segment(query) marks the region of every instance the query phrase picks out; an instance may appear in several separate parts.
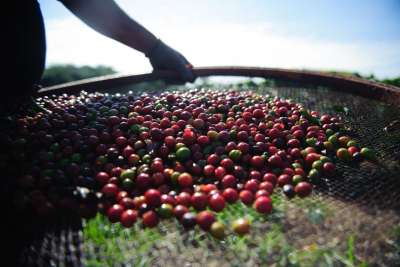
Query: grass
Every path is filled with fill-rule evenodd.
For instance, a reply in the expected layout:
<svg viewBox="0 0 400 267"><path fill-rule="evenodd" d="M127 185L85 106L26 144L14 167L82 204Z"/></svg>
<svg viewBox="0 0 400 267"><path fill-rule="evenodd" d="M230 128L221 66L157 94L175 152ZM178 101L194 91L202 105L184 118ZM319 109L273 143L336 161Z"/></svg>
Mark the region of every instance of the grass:
<svg viewBox="0 0 400 267"><path fill-rule="evenodd" d="M390 231L390 235L389 242L391 246L393 249L394 256L399 263L400 261L400 224L391 229Z"/></svg>
<svg viewBox="0 0 400 267"><path fill-rule="evenodd" d="M156 241L161 239L161 234L158 228L142 228L137 225L131 229L125 229L119 224L112 224L102 215L98 214L94 219L85 222L83 231L85 244L87 245L85 248L88 253L93 251L97 252L101 257L100 259L89 259L85 265L90 266L113 266L117 264L122 263L129 257L129 254L133 253L137 256L141 255L147 252ZM145 258L138 257L135 261L135 266L144 266L146 262Z"/></svg>
<svg viewBox="0 0 400 267"><path fill-rule="evenodd" d="M226 225L228 234L224 240L216 240L209 234L197 228L187 232L173 219L162 221L158 227L151 229L141 227L138 222L132 229L125 229L118 224L111 224L104 216L99 215L94 219L85 222L83 231L84 239L84 250L88 256L84 265L91 266L117 266L127 262L134 266L149 266L160 260L171 260L172 262L193 257L193 261L205 261L227 263L231 266L242 266L250 261L256 265L291 266L368 266L357 259L355 245L356 237L350 235L347 241L347 251L340 251L334 246L327 244L320 245L313 243L300 247L292 243L284 226L287 215L294 207L303 211L308 224L317 225L334 214L329 206L318 198L295 199L291 201L287 201L278 194L273 194L274 212L267 216L257 213L252 207L248 207L241 203L230 204L221 212L216 214L217 219ZM230 225L232 221L243 216L252 222L251 234L241 237L233 234Z"/></svg>

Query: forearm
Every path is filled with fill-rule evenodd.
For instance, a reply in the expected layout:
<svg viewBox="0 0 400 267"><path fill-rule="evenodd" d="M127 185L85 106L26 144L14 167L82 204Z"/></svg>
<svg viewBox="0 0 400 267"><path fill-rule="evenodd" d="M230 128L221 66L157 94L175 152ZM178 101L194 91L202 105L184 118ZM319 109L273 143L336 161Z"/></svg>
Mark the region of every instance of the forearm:
<svg viewBox="0 0 400 267"><path fill-rule="evenodd" d="M68 9L88 25L97 31L115 40L116 40L144 53L148 53L155 44L157 39L154 35L138 23L132 19L112 0L60 0Z"/></svg>

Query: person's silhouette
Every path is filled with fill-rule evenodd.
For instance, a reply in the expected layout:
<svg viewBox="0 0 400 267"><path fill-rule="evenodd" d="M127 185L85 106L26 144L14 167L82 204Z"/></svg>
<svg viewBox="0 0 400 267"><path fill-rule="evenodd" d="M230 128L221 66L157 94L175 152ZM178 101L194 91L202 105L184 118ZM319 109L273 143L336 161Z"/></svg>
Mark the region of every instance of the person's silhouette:
<svg viewBox="0 0 400 267"><path fill-rule="evenodd" d="M176 71L179 75L181 82L191 81L195 78L192 71L192 66L183 55L165 44L141 25L131 18L112 0L103 1L95 0L59 0L74 14L92 28L100 33L124 44L145 54L149 59L154 70L169 70ZM10 73L5 76L5 84L11 84L13 88L2 96L3 106L12 105L30 95L38 89L35 85L39 83L44 70L46 49L44 24L39 5L36 0L15 0L9 23L11 35L10 42L11 57L8 66ZM73 39L70 44L73 45Z"/></svg>

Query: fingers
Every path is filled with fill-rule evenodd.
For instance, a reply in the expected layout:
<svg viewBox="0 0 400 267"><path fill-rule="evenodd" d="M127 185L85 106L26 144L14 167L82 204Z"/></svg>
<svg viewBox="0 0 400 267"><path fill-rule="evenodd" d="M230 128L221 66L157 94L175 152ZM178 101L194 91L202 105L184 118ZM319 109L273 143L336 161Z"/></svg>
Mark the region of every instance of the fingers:
<svg viewBox="0 0 400 267"><path fill-rule="evenodd" d="M187 82L193 82L195 79L196 78L193 72L193 67L191 63L182 55L178 52L176 52L178 61L177 62L176 70L177 70L183 80Z"/></svg>
<svg viewBox="0 0 400 267"><path fill-rule="evenodd" d="M159 45L148 55L146 55L149 59L151 64L155 70L167 70L176 71L179 75L179 81L175 81L181 83L189 82L193 82L196 78L193 72L193 66L188 62L184 56L177 51L166 45L160 41ZM169 79L168 83L172 82Z"/></svg>
<svg viewBox="0 0 400 267"><path fill-rule="evenodd" d="M189 82L193 82L195 79L196 78L193 72L191 64L181 64L180 66L179 64L177 71L178 71L180 75L183 80Z"/></svg>
<svg viewBox="0 0 400 267"><path fill-rule="evenodd" d="M155 65L157 64L152 64L154 70L168 70L175 71L179 75L179 79L173 78L175 79L169 79L165 81L169 84L183 84L186 82L193 82L196 78L194 74L192 69L192 65L185 60L186 61L182 60L185 58L180 58L176 57L174 60L169 61L169 64L165 64L161 65L162 64Z"/></svg>

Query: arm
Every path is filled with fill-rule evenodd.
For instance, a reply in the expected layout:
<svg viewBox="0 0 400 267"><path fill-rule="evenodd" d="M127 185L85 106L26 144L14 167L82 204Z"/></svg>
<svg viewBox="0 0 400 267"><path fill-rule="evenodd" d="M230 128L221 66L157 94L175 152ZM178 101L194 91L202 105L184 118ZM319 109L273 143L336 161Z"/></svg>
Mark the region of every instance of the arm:
<svg viewBox="0 0 400 267"><path fill-rule="evenodd" d="M154 69L159 70L172 70L178 72L182 81L193 81L195 78L192 71L192 65L178 52L166 45L158 39L150 32L137 22L129 17L113 0L60 0L70 11L92 28L100 33L124 44L145 54L149 59Z"/></svg>
<svg viewBox="0 0 400 267"><path fill-rule="evenodd" d="M146 54L157 44L157 38L150 32L141 25L129 17L114 1L110 0L105 1L101 0L60 0L70 11L92 28L102 34Z"/></svg>

